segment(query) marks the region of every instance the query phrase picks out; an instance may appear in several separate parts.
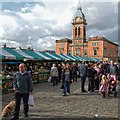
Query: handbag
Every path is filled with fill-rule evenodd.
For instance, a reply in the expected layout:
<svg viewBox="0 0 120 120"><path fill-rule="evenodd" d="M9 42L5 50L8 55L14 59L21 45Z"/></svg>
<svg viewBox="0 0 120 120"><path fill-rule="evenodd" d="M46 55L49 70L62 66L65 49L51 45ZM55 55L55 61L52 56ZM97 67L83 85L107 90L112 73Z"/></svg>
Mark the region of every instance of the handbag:
<svg viewBox="0 0 120 120"><path fill-rule="evenodd" d="M29 106L33 107L34 105L34 100L33 95L29 95L28 104Z"/></svg>

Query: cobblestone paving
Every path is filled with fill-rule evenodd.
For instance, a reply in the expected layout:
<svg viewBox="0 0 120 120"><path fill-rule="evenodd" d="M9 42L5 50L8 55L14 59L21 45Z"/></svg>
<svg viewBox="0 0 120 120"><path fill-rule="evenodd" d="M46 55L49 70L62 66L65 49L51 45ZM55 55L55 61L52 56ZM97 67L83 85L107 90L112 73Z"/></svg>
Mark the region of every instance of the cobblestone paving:
<svg viewBox="0 0 120 120"><path fill-rule="evenodd" d="M35 105L34 107L30 107L29 118L55 118L59 117L74 118L78 118L82 117L93 118L96 114L100 117L110 117L117 118L118 116L118 98L116 98L112 95L108 96L105 98L104 99L100 96L98 91L96 91L93 93L87 94L89 93L81 93L80 88L80 81L76 82L73 82L71 85L71 94L68 96L62 96L62 89L60 89L60 84L56 86L52 86L52 84L47 82L45 83L36 84L34 85L34 89L33 96L34 94ZM10 98L10 93L8 97L8 95L3 96L3 105L7 104L5 97L9 98ZM22 111L21 109L20 118L23 118ZM87 81L86 83L86 91L87 89ZM22 110L22 106L21 104L21 108Z"/></svg>

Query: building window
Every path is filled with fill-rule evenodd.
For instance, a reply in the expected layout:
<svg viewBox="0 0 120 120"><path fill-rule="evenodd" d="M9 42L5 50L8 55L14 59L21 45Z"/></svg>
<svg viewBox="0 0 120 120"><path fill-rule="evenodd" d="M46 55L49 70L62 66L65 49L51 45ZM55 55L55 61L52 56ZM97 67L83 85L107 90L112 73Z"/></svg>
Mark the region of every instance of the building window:
<svg viewBox="0 0 120 120"><path fill-rule="evenodd" d="M94 56L97 56L98 52L98 50L96 49L94 49Z"/></svg>
<svg viewBox="0 0 120 120"><path fill-rule="evenodd" d="M87 50L85 50L84 53L85 56L87 56Z"/></svg>
<svg viewBox="0 0 120 120"><path fill-rule="evenodd" d="M86 30L84 26L84 38L86 38Z"/></svg>
<svg viewBox="0 0 120 120"><path fill-rule="evenodd" d="M68 50L68 55L72 55L72 51L70 50Z"/></svg>
<svg viewBox="0 0 120 120"><path fill-rule="evenodd" d="M78 48L76 48L76 55L80 55L80 49Z"/></svg>
<svg viewBox="0 0 120 120"><path fill-rule="evenodd" d="M75 38L77 35L77 27L75 27Z"/></svg>
<svg viewBox="0 0 120 120"><path fill-rule="evenodd" d="M98 42L94 42L93 41L92 46L98 46Z"/></svg>
<svg viewBox="0 0 120 120"><path fill-rule="evenodd" d="M80 27L78 27L78 37L80 37Z"/></svg>
<svg viewBox="0 0 120 120"><path fill-rule="evenodd" d="M63 54L63 48L58 49L60 50L60 54Z"/></svg>

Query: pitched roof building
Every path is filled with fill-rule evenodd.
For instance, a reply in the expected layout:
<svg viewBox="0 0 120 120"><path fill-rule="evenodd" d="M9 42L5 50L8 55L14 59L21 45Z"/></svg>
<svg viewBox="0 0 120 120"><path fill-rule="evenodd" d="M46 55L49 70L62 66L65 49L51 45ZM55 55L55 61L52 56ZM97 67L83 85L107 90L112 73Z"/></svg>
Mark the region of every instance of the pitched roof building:
<svg viewBox="0 0 120 120"><path fill-rule="evenodd" d="M72 34L73 38L71 39L64 38L59 40L56 40L56 52L57 54L61 54L76 55L80 56L89 57L105 59L114 59L118 58L118 46L117 44L112 42L106 38L102 36L89 37L87 41L86 36L86 29L87 21L86 21L84 13L82 12L82 8L79 6L77 9L76 13L73 19L72 25L73 27Z"/></svg>

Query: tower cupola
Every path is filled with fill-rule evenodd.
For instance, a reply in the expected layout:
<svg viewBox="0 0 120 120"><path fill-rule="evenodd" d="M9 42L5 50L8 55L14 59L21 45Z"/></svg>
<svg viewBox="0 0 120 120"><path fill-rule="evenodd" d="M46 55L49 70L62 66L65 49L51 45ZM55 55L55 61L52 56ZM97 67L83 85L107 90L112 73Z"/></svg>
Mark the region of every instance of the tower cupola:
<svg viewBox="0 0 120 120"><path fill-rule="evenodd" d="M75 18L79 16L81 19L85 19L85 16L83 12L82 13L82 9L80 5L77 9L76 14L75 12L74 18Z"/></svg>

